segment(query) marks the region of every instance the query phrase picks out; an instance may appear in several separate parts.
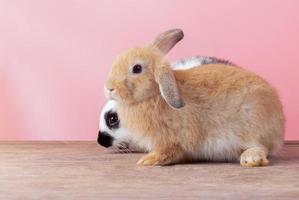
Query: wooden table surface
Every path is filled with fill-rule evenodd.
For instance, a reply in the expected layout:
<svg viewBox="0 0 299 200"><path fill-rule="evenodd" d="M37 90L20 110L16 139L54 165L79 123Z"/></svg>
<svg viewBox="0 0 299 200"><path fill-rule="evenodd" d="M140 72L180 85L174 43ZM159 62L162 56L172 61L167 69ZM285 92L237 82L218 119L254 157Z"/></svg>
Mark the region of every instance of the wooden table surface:
<svg viewBox="0 0 299 200"><path fill-rule="evenodd" d="M245 168L236 163L205 163L187 164L162 167L147 167L137 166L136 163L143 154L118 154L105 151L94 142L0 142L0 200L15 199L73 199L172 199L290 199L299 199L299 143L288 143L278 157L274 157L270 166L257 168Z"/></svg>

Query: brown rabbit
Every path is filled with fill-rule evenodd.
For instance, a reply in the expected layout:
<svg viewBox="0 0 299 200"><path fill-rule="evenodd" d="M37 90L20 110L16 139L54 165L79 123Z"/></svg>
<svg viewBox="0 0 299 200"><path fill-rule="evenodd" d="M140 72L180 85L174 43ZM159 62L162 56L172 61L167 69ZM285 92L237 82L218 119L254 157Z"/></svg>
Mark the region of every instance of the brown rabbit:
<svg viewBox="0 0 299 200"><path fill-rule="evenodd" d="M264 80L258 76L241 68L224 64L208 64L199 68L194 68L187 70L172 70L165 56L175 44L183 38L183 32L177 28L160 34L154 41L145 47L129 49L117 57L113 64L105 89L105 93L108 98L118 101L118 112L124 126L138 139L143 138L151 144L152 150L137 163L143 165L164 165L197 160L226 161L240 160L242 166L263 166L269 163L267 158L268 154L278 150L282 146L284 129L284 117L281 103L275 90Z"/></svg>

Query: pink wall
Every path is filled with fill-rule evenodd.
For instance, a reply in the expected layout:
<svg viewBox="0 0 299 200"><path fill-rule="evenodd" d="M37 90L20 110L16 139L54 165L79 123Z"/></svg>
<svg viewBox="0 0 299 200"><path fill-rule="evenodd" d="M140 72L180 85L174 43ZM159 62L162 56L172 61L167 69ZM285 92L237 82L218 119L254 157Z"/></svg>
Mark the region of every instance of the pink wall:
<svg viewBox="0 0 299 200"><path fill-rule="evenodd" d="M229 0L225 1L219 0L194 1L188 0L181 1L167 0L128 0L124 1L96 0L83 1L75 0L47 0L43 1L35 0L1 0L0 5L0 139L59 140L91 140L97 137L98 114L104 102L102 89L111 63L115 55L124 49L135 45L142 44L150 40L158 33L169 28L180 27L185 31L185 38L172 52L169 56L170 60L196 55L208 55L226 58L263 76L278 89L284 105L287 118L286 139L299 139L299 128L298 124L299 114L299 80L299 0Z"/></svg>

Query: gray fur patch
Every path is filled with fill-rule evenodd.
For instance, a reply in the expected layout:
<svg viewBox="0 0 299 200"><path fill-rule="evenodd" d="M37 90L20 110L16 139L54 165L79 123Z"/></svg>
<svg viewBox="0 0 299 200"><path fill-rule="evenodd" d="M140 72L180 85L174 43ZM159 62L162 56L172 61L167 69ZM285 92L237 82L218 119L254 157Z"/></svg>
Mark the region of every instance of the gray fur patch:
<svg viewBox="0 0 299 200"><path fill-rule="evenodd" d="M207 64L214 64L218 63L230 65L237 66L231 62L227 60L222 59L214 57L202 56L196 56L189 58L185 59L181 59L173 63L172 64L172 68L176 70L177 69L188 69L199 66Z"/></svg>

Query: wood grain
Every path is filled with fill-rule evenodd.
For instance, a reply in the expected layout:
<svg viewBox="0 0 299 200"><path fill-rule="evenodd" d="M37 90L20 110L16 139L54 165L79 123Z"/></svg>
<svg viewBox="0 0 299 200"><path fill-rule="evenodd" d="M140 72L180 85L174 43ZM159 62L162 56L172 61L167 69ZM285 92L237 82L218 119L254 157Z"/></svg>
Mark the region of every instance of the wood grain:
<svg viewBox="0 0 299 200"><path fill-rule="evenodd" d="M135 164L143 154L118 154L105 151L94 142L0 142L0 199L52 199L171 199L291 199L299 199L299 143L287 143L279 156L271 158L271 166L256 168L245 168L236 163L209 163L205 162L193 164L178 165L163 167L142 167Z"/></svg>

